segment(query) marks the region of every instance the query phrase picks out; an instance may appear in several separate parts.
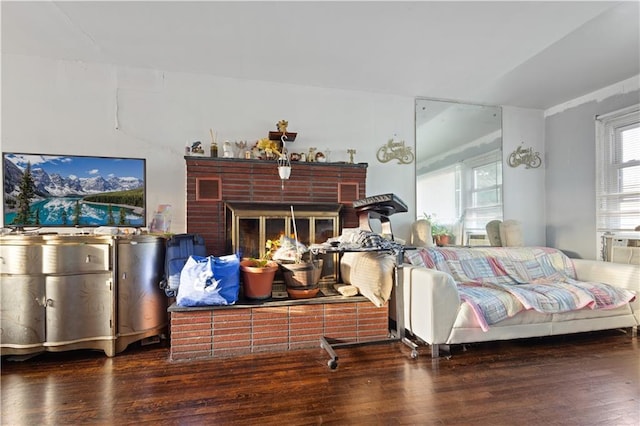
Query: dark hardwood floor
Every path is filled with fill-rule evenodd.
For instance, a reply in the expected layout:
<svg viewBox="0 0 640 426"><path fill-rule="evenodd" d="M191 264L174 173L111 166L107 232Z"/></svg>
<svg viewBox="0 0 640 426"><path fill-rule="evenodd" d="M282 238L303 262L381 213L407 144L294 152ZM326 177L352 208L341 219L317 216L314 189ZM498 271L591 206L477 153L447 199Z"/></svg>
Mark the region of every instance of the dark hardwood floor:
<svg viewBox="0 0 640 426"><path fill-rule="evenodd" d="M451 358L430 359L428 348L421 348L418 359L411 359L409 348L397 343L339 349L339 367L334 371L327 367L328 356L320 347L316 349L190 362L168 362L168 349L161 344L146 346L134 345L112 359L92 350L42 354L25 361L14 361L3 356L1 376L1 425L156 424L200 425L205 424L367 424L592 425L640 425L640 349L638 340L617 330L560 337L469 345L466 349L454 346Z"/></svg>

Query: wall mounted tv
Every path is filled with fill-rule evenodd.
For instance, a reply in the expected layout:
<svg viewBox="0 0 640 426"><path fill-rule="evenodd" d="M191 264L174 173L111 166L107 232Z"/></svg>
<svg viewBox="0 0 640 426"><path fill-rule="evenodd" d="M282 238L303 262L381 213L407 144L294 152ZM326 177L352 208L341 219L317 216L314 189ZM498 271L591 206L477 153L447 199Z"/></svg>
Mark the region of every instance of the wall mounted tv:
<svg viewBox="0 0 640 426"><path fill-rule="evenodd" d="M104 226L127 227L146 227L146 159L67 155L51 155L5 152L3 156L3 206L3 226L22 229L29 227L91 227Z"/></svg>

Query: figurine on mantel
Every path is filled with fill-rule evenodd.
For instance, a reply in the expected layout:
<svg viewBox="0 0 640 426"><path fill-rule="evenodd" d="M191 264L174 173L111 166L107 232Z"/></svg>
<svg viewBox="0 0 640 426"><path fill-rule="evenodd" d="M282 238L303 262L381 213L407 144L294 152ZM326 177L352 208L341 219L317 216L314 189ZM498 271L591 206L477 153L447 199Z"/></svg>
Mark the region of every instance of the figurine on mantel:
<svg viewBox="0 0 640 426"><path fill-rule="evenodd" d="M354 162L354 156L356 152L356 150L354 149L347 149L347 153L349 154L349 164L353 164Z"/></svg>
<svg viewBox="0 0 640 426"><path fill-rule="evenodd" d="M230 141L226 140L223 145L223 157L226 158L233 158L234 156L233 149L232 151L232 146Z"/></svg>
<svg viewBox="0 0 640 426"><path fill-rule="evenodd" d="M284 134L286 134L288 125L288 121L283 119L284 120L281 120L276 124L278 131Z"/></svg>
<svg viewBox="0 0 640 426"><path fill-rule="evenodd" d="M197 142L193 142L191 148L191 154L194 155L200 155L200 156L204 155L204 149L202 146L202 142L200 141L195 141Z"/></svg>
<svg viewBox="0 0 640 426"><path fill-rule="evenodd" d="M307 156L307 161L310 162L315 162L316 156L315 152L317 148L313 147L310 147Z"/></svg>
<svg viewBox="0 0 640 426"><path fill-rule="evenodd" d="M236 141L235 144L236 148L235 149L235 157L239 158L243 157L246 150L247 145L247 141L239 141L241 142Z"/></svg>
<svg viewBox="0 0 640 426"><path fill-rule="evenodd" d="M269 131L269 140L281 140L283 139L287 142L292 142L296 140L297 133L293 132L287 132L288 125L288 121L283 119L277 122L276 125L277 131Z"/></svg>

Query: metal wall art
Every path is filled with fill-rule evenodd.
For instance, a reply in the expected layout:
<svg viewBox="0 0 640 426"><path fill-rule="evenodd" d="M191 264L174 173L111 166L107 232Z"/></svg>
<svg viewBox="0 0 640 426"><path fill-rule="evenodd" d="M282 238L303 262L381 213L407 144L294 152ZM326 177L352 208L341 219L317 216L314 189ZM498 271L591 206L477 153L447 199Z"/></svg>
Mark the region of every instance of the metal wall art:
<svg viewBox="0 0 640 426"><path fill-rule="evenodd" d="M523 148L522 144L516 148L516 150L511 153L508 158L508 165L514 168L524 164L526 169L533 168L537 168L541 166L542 162L539 152L535 152L532 147L527 148Z"/></svg>
<svg viewBox="0 0 640 426"><path fill-rule="evenodd" d="M386 144L379 148L376 155L379 162L385 163L394 159L398 159L398 164L409 164L413 162L415 158L414 154L409 146L406 146L404 141L395 142L392 137Z"/></svg>

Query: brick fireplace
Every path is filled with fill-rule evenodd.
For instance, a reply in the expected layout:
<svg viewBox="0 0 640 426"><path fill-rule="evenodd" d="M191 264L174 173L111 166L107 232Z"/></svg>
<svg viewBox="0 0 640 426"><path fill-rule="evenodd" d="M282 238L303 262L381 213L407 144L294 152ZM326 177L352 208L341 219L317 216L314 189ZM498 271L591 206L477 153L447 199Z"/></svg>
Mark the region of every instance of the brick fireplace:
<svg viewBox="0 0 640 426"><path fill-rule="evenodd" d="M366 197L366 178L367 164L325 163L292 162L291 178L284 182L284 190L279 177L275 161L226 158L186 157L186 214L187 232L201 234L205 239L208 253L216 255L226 254L225 215L225 202L280 203L284 204L309 203L323 204L338 203L343 205L341 213L341 228L358 227L358 220L351 202Z"/></svg>
<svg viewBox="0 0 640 426"><path fill-rule="evenodd" d="M170 357L173 361L243 354L265 351L276 351L318 347L321 336L352 341L361 341L385 337L388 333L388 306L378 308L362 296L347 298L338 296L298 300L239 301L235 306L192 308L170 307L171 346ZM358 227L358 219L352 206L352 201L366 197L366 164L326 163L310 163L292 162L291 178L283 183L279 178L275 161L200 157L186 157L186 210L187 232L204 236L208 254L221 255L229 253L225 208L226 203L235 202L296 204L341 204L339 229Z"/></svg>

